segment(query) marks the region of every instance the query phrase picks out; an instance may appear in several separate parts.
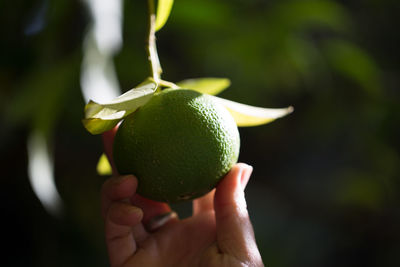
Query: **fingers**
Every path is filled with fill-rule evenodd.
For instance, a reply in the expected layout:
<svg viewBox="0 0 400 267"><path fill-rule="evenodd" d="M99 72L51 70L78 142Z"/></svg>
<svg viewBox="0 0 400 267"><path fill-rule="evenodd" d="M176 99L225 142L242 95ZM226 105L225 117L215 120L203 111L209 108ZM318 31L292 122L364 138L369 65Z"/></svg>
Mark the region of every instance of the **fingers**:
<svg viewBox="0 0 400 267"><path fill-rule="evenodd" d="M136 192L138 181L133 175L127 175L125 176L116 177L108 179L103 185L101 197L102 199L102 214L104 219L106 217L106 213L110 205L114 201L118 201L123 199L129 202L129 201L135 206L140 208L143 212L143 224L147 223L150 219L161 214L164 214L171 211L171 209L169 205L165 203L155 201L139 196Z"/></svg>
<svg viewBox="0 0 400 267"><path fill-rule="evenodd" d="M203 212L207 212L214 209L214 203L215 189L202 197L198 198L193 201L193 215L195 215L199 214ZM249 180L252 169L251 169L249 175L242 175L241 182L241 183L243 190L246 186Z"/></svg>
<svg viewBox="0 0 400 267"><path fill-rule="evenodd" d="M252 172L252 167L242 163L235 165L217 187L215 195L214 205L216 220L218 246L222 252L232 256L243 262L258 262L262 263L260 255L257 248L254 236L253 228L249 218L243 188L247 183Z"/></svg>
<svg viewBox="0 0 400 267"><path fill-rule="evenodd" d="M193 215L195 215L212 210L214 210L214 201L215 189L203 196L194 200L193 201ZM243 189L247 187L246 186L250 178L250 175L242 175L241 182Z"/></svg>
<svg viewBox="0 0 400 267"><path fill-rule="evenodd" d="M142 226L141 221L143 217L143 213L140 208L133 206L129 203L129 198L136 193L137 180L133 175L108 179L102 187L102 213L105 220L105 234L108 252L110 260L111 266L121 266L130 256L134 254L137 248L137 239L140 235L133 230Z"/></svg>
<svg viewBox="0 0 400 267"><path fill-rule="evenodd" d="M108 220L114 224L118 225L129 226L135 225L142 220L143 214L142 210L139 208L131 205L131 204L123 202L113 202L108 210L106 220ZM107 235L107 237L112 237L110 238L116 237L113 235L111 236Z"/></svg>
<svg viewBox="0 0 400 267"><path fill-rule="evenodd" d="M159 215L164 214L171 211L171 209L169 205L165 203L154 201L143 197L139 195L135 194L131 199L131 201L135 206L140 207L143 211L144 215L143 219L143 223L145 224L151 219Z"/></svg>
<svg viewBox="0 0 400 267"><path fill-rule="evenodd" d="M214 201L215 189L205 195L193 201L193 215L195 215L200 214L200 213L209 211L214 209Z"/></svg>
<svg viewBox="0 0 400 267"><path fill-rule="evenodd" d="M103 185L101 195L101 204L102 214L103 218L106 218L106 213L112 201L127 199L131 198L135 194L138 182L136 178L132 175L128 175L126 176L114 177L107 180Z"/></svg>
<svg viewBox="0 0 400 267"><path fill-rule="evenodd" d="M142 211L138 208L130 205L130 204L122 202L113 202L109 207L105 221L105 232L107 248L111 266L121 266L126 261L135 253L137 248L132 229L141 224L141 220L143 216Z"/></svg>

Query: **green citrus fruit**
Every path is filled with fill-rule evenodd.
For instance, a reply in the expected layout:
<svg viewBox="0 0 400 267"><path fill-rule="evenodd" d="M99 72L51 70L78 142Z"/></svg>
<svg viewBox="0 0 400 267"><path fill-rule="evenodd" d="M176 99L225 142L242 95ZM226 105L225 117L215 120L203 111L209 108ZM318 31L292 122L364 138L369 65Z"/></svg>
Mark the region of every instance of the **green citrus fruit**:
<svg viewBox="0 0 400 267"><path fill-rule="evenodd" d="M228 111L221 105L215 102L211 96L202 94L192 90L178 89L168 89L154 95L147 103L125 119L120 126L117 132L114 143L114 160L119 174L135 174L139 181L137 192L141 195L154 200L166 202L177 202L192 199L204 195L215 187L218 182L231 168L237 161L239 152L240 140L236 123Z"/></svg>

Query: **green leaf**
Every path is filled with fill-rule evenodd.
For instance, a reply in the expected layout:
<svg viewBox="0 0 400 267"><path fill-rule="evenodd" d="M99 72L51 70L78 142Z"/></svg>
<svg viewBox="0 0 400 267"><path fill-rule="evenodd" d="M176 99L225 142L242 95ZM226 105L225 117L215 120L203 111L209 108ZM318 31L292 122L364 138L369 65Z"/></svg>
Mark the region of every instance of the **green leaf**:
<svg viewBox="0 0 400 267"><path fill-rule="evenodd" d="M238 127L245 127L256 126L266 124L273 121L278 118L282 117L292 112L293 112L293 107L283 108L279 109L275 109L256 107L235 102L217 97L213 96L216 101L226 107L233 117Z"/></svg>
<svg viewBox="0 0 400 267"><path fill-rule="evenodd" d="M99 159L96 169L98 174L100 175L104 175L104 176L113 174L112 173L112 169L111 165L108 160L107 156L103 153Z"/></svg>
<svg viewBox="0 0 400 267"><path fill-rule="evenodd" d="M188 79L177 83L178 86L185 89L191 89L197 91L201 93L212 95L217 95L228 87L229 87L231 83L229 79L225 78L199 78L197 79Z"/></svg>
<svg viewBox="0 0 400 267"><path fill-rule="evenodd" d="M169 16L173 5L174 0L158 0L157 12L156 16L155 29L157 31L161 29L165 24L168 19Z"/></svg>
<svg viewBox="0 0 400 267"><path fill-rule="evenodd" d="M156 90L158 85L154 82L150 80L147 80L136 88L131 89L122 95L107 103L102 104L91 101L85 106L85 117L82 122L86 129L93 134L100 134L115 127L121 120L148 102Z"/></svg>
<svg viewBox="0 0 400 267"><path fill-rule="evenodd" d="M341 74L357 83L368 91L372 95L379 93L381 86L381 79L380 71L374 60L369 55L366 51L354 44L341 40L331 40L325 43L323 48L332 67Z"/></svg>
<svg viewBox="0 0 400 267"><path fill-rule="evenodd" d="M309 29L312 27L325 28L329 28L334 30L346 32L352 30L351 23L351 19L350 15L343 5L340 4L335 1L307 0L309 1L282 1L271 9L271 15L276 22L282 27L290 31L295 31L298 29Z"/></svg>

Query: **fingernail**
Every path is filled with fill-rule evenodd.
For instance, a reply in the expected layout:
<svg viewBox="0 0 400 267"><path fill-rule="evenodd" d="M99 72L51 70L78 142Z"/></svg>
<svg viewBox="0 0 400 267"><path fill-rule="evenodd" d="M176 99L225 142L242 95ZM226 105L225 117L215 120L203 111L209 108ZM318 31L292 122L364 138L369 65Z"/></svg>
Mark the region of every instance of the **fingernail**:
<svg viewBox="0 0 400 267"><path fill-rule="evenodd" d="M143 212L140 208L133 206L131 206L127 211L128 214L130 215L134 215L138 217L142 217L143 216Z"/></svg>
<svg viewBox="0 0 400 267"><path fill-rule="evenodd" d="M246 203L244 195L244 190L246 183L247 185L248 178L245 178L250 176L247 175L250 166L246 164L240 164L239 166L240 171L239 171L237 180L236 189L234 193L234 200L236 204L237 207L241 210L245 210L247 206Z"/></svg>
<svg viewBox="0 0 400 267"><path fill-rule="evenodd" d="M243 189L245 188L248 182L253 171L253 167L251 165L245 164L244 163L243 170L241 177L241 184Z"/></svg>
<svg viewBox="0 0 400 267"><path fill-rule="evenodd" d="M237 175L238 183L238 187L239 185L242 190L242 177L245 169L246 168L242 165L239 166L239 171Z"/></svg>

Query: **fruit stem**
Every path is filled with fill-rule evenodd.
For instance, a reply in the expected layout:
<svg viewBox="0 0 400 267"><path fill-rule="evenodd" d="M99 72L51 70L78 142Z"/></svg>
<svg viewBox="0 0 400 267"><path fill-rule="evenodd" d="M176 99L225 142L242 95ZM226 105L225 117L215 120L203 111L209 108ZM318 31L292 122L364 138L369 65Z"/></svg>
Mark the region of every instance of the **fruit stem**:
<svg viewBox="0 0 400 267"><path fill-rule="evenodd" d="M148 33L147 46L146 48L148 56L149 64L151 71L151 75L156 83L159 84L162 71L161 65L160 64L156 45L155 28L156 16L155 11L154 0L148 0L148 20L149 18L148 25Z"/></svg>
<svg viewBox="0 0 400 267"><path fill-rule="evenodd" d="M162 86L163 86L175 89L181 88L179 86L171 82L163 80L160 80L159 85Z"/></svg>

